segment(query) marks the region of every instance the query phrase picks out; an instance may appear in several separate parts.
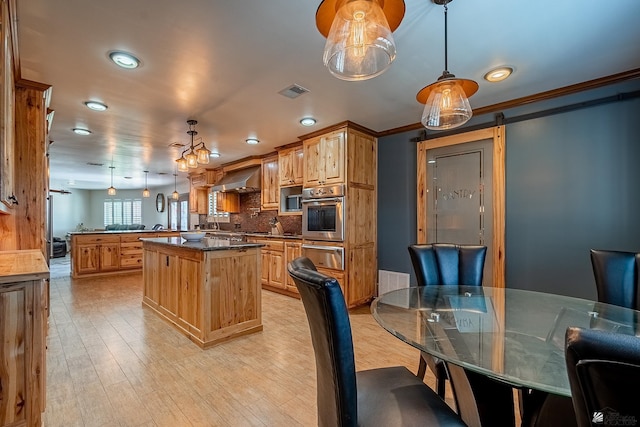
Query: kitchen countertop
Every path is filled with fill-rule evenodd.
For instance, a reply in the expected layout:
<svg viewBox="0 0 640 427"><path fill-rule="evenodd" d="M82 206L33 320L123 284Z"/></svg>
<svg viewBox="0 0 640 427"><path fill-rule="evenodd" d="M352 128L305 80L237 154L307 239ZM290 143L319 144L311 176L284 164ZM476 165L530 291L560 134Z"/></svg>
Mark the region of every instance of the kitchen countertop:
<svg viewBox="0 0 640 427"><path fill-rule="evenodd" d="M71 231L66 234L73 235L102 234L123 234L144 233L161 233L170 232L175 233L180 231L176 230L171 230L167 229L159 230L143 229L141 230L104 230L82 231Z"/></svg>
<svg viewBox="0 0 640 427"><path fill-rule="evenodd" d="M226 250L232 250L248 248L256 248L263 247L263 244L255 243L251 243L206 237L199 241L187 241L180 237L169 237L167 238L141 238L143 244L147 242L161 245L194 249L203 251Z"/></svg>
<svg viewBox="0 0 640 427"><path fill-rule="evenodd" d="M302 235L284 233L286 234L278 235L271 234L267 232L249 232L239 231L211 230L201 230L206 232L208 235L235 236L257 237L262 238L271 238L294 239L303 239Z"/></svg>

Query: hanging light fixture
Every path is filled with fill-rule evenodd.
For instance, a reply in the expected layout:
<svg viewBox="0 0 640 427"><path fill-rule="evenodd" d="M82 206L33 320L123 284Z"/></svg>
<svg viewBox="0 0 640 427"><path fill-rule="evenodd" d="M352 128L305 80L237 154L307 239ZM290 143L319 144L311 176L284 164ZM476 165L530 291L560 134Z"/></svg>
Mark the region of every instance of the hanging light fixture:
<svg viewBox="0 0 640 427"><path fill-rule="evenodd" d="M392 33L400 24L405 12L405 4L403 0L323 0L319 6L316 15L316 25L321 34L327 38L323 59L324 64L334 76L343 80L354 81L370 79L382 73L389 67L396 56L396 48Z"/></svg>
<svg viewBox="0 0 640 427"><path fill-rule="evenodd" d="M142 172L146 173L145 174L145 187L142 194L143 197L146 198L150 197L150 191L148 188L147 182L148 172L150 171L146 170Z"/></svg>
<svg viewBox="0 0 640 427"><path fill-rule="evenodd" d="M172 194L172 199L177 200L179 199L179 194L177 191L177 185L176 181L177 173L174 173L174 191Z"/></svg>
<svg viewBox="0 0 640 427"><path fill-rule="evenodd" d="M116 189L113 185L113 171L115 168L113 165L109 167L111 170L111 185L107 190L107 194L110 196L115 196L116 194Z"/></svg>
<svg viewBox="0 0 640 427"><path fill-rule="evenodd" d="M418 102L425 104L421 122L427 129L436 130L452 129L466 123L472 116L472 111L468 98L478 90L478 84L472 80L455 78L448 70L447 43L447 4L454 0L433 0L434 4L444 5L445 53L445 69L437 81L423 88L416 96Z"/></svg>
<svg viewBox="0 0 640 427"><path fill-rule="evenodd" d="M189 127L187 133L191 138L191 142L189 147L181 153L181 157L176 160L178 170L183 172L187 171L191 168L196 168L200 165L204 165L209 164L211 151L207 149L203 141L200 142L194 145L194 137L199 133L195 130L196 120L188 120L187 123Z"/></svg>

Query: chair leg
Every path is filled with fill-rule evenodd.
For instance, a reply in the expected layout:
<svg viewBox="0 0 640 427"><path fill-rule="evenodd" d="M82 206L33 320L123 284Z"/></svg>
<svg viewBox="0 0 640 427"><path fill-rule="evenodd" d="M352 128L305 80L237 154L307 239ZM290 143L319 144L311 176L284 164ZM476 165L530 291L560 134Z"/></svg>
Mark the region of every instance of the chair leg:
<svg viewBox="0 0 640 427"><path fill-rule="evenodd" d="M447 378L447 374L445 369L444 364L439 364L435 363L433 357L425 353L421 353L420 357L418 370L416 376L421 379L424 379L426 372L427 365L431 369L435 377L436 381L436 391L439 396L443 399L445 398L445 382Z"/></svg>
<svg viewBox="0 0 640 427"><path fill-rule="evenodd" d="M445 399L445 382L446 380L444 376L439 372L437 372L436 375L436 391L439 396L443 399Z"/></svg>
<svg viewBox="0 0 640 427"><path fill-rule="evenodd" d="M421 355L419 360L419 364L418 369L416 376L421 379L424 379L426 372L427 363Z"/></svg>

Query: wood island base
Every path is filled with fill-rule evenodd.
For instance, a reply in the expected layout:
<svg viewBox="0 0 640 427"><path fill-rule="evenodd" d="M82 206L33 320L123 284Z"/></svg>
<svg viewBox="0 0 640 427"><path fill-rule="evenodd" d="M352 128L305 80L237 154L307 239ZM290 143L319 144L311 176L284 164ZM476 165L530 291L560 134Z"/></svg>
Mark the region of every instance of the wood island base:
<svg viewBox="0 0 640 427"><path fill-rule="evenodd" d="M148 307L199 346L205 349L233 338L263 330L261 319L261 260L259 247L220 248L219 250L203 249L182 244L166 244L155 240L176 240L174 239L144 239L143 244L143 273L144 291L142 305Z"/></svg>

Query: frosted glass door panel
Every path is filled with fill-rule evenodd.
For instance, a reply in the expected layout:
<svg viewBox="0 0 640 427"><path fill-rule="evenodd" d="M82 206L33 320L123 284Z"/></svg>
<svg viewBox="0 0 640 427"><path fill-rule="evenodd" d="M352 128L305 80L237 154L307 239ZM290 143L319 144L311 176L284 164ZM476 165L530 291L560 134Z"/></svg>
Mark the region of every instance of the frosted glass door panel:
<svg viewBox="0 0 640 427"><path fill-rule="evenodd" d="M429 181L427 203L427 243L450 243L484 245L491 248L493 236L492 222L492 140L480 141L428 150L427 155L428 162L427 169ZM485 279L492 277L492 261L491 250L487 250L484 274Z"/></svg>

